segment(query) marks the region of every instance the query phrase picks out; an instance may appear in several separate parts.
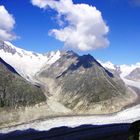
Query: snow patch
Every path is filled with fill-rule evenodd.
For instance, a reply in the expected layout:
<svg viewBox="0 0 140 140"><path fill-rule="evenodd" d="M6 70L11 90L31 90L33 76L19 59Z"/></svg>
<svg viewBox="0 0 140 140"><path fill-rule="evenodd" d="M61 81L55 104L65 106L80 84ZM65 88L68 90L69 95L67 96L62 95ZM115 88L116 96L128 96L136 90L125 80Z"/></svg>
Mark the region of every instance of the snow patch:
<svg viewBox="0 0 140 140"><path fill-rule="evenodd" d="M121 64L120 69L122 73L123 78L124 77L130 74L134 69L139 68L140 68L140 63L137 63L134 65L135 64L131 65L122 65Z"/></svg>
<svg viewBox="0 0 140 140"><path fill-rule="evenodd" d="M112 62L108 61L104 63L102 62L101 61L102 66L109 69L114 70L117 68L115 66Z"/></svg>

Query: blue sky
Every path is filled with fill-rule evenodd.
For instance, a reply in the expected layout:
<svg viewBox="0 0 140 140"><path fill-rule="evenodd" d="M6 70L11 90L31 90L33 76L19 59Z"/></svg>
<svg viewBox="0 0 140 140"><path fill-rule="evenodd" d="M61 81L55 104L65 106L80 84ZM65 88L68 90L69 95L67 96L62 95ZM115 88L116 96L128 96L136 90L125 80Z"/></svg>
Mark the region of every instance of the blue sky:
<svg viewBox="0 0 140 140"><path fill-rule="evenodd" d="M104 61L111 61L116 64L133 64L140 61L140 7L140 3L135 0L131 1L127 0L112 0L102 1L104 0L73 0L74 4L80 3L84 3L95 6L102 14L104 20L109 28L109 32L107 35L108 41L109 39L110 45L106 48L101 48L96 50L90 51L76 51L81 54L90 53L97 59ZM61 42L53 37L48 35L48 32L52 29L59 27L56 21L56 11L49 9L45 10L34 6L31 4L30 0L18 1L20 0L1 0L0 5L4 5L8 12L14 16L16 24L15 23L14 32L21 38L16 40L12 41L13 44L20 47L24 49L30 50L43 53L54 50L62 50L64 43Z"/></svg>

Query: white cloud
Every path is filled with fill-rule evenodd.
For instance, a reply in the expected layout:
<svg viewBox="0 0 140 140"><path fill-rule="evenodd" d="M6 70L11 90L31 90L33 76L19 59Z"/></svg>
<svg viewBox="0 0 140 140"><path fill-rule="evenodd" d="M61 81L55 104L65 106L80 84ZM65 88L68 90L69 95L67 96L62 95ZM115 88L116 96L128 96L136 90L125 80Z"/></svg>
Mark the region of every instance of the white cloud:
<svg viewBox="0 0 140 140"><path fill-rule="evenodd" d="M16 36L12 31L14 27L15 23L15 21L12 15L8 13L8 12L5 8L5 7L1 5L0 8L0 40L12 40L18 38Z"/></svg>
<svg viewBox="0 0 140 140"><path fill-rule="evenodd" d="M106 36L109 31L109 29L103 19L100 11L95 8L97 7L90 6L86 4L75 4L70 0L32 0L32 4L41 8L45 9L48 7L57 11L59 19L59 23L67 22L66 23L66 25L61 27L60 29L52 29L49 34L54 36L57 39L65 43L65 47L68 47L85 51L90 50L92 50L100 48L104 48L108 46L109 42Z"/></svg>

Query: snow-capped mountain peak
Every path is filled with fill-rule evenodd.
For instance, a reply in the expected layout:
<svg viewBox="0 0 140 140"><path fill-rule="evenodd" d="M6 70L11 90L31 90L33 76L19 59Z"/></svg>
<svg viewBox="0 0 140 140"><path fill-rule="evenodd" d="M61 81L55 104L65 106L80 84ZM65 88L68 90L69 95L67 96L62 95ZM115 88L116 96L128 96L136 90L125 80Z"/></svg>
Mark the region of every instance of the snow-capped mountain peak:
<svg viewBox="0 0 140 140"><path fill-rule="evenodd" d="M13 46L10 42L4 43L6 42L0 41L0 50L2 50L6 53L10 53L14 55L16 52L16 48L14 47ZM9 44L11 45L8 45Z"/></svg>
<svg viewBox="0 0 140 140"><path fill-rule="evenodd" d="M102 62L100 63L104 66L103 67L113 70L117 69L116 68L116 67L112 62L108 61L103 63Z"/></svg>
<svg viewBox="0 0 140 140"><path fill-rule="evenodd" d="M128 75L134 70L137 68L140 68L140 63L138 63L130 65L125 65L125 64L118 66L120 65L116 65L111 62L112 61L103 62L99 60L98 60L100 64L101 62L101 65L107 69L111 70L112 72L112 70L120 73L121 77L124 77Z"/></svg>
<svg viewBox="0 0 140 140"><path fill-rule="evenodd" d="M33 76L47 65L49 66L54 63L61 57L65 54L68 54L73 56L78 55L71 51L67 51L62 52L58 51L54 52L54 51L44 54L36 53L31 51L27 51L23 49L19 48L15 46L9 42L5 41L0 41L0 58L1 58L6 62L12 66L20 75L30 81L34 81ZM119 65L114 65L111 61L103 62L98 60L99 63L104 67L112 71L116 71L117 73L121 74L121 77L124 77L130 74L134 69L139 68L140 68L140 63L136 63L135 65L123 65L117 66Z"/></svg>
<svg viewBox="0 0 140 140"><path fill-rule="evenodd" d="M130 74L134 69L139 68L140 68L140 63L135 63L137 64L127 65L122 65L121 64L120 69L122 73L123 78L124 77Z"/></svg>
<svg viewBox="0 0 140 140"><path fill-rule="evenodd" d="M43 54L35 53L31 51L27 51L14 46L10 42L4 41L0 41L0 57L6 62L15 68L18 73L25 78L31 81L33 77L43 66L48 64L48 65L52 64L59 59L61 54L60 51L52 52L47 54Z"/></svg>

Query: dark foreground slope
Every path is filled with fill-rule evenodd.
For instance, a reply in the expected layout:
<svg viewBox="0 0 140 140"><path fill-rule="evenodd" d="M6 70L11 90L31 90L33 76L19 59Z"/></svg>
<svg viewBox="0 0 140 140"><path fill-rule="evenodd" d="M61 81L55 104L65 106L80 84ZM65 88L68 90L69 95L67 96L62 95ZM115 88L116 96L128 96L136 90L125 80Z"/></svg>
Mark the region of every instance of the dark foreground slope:
<svg viewBox="0 0 140 140"><path fill-rule="evenodd" d="M116 124L98 125L82 125L74 128L64 127L54 128L48 131L38 131L33 129L29 129L21 131L20 130L14 131L10 133L4 134L0 133L0 140L140 140L140 121L137 121L131 124L127 123L120 124Z"/></svg>
<svg viewBox="0 0 140 140"><path fill-rule="evenodd" d="M107 125L96 125L98 126L90 125L83 125L73 128L64 127L56 128L52 129L48 131L38 131L31 129L30 129L23 131L17 131L7 134L0 134L0 140L139 140L137 139L128 139L129 135L130 131L129 133L130 124L109 124ZM133 133L135 132L131 133L131 137L135 134Z"/></svg>

